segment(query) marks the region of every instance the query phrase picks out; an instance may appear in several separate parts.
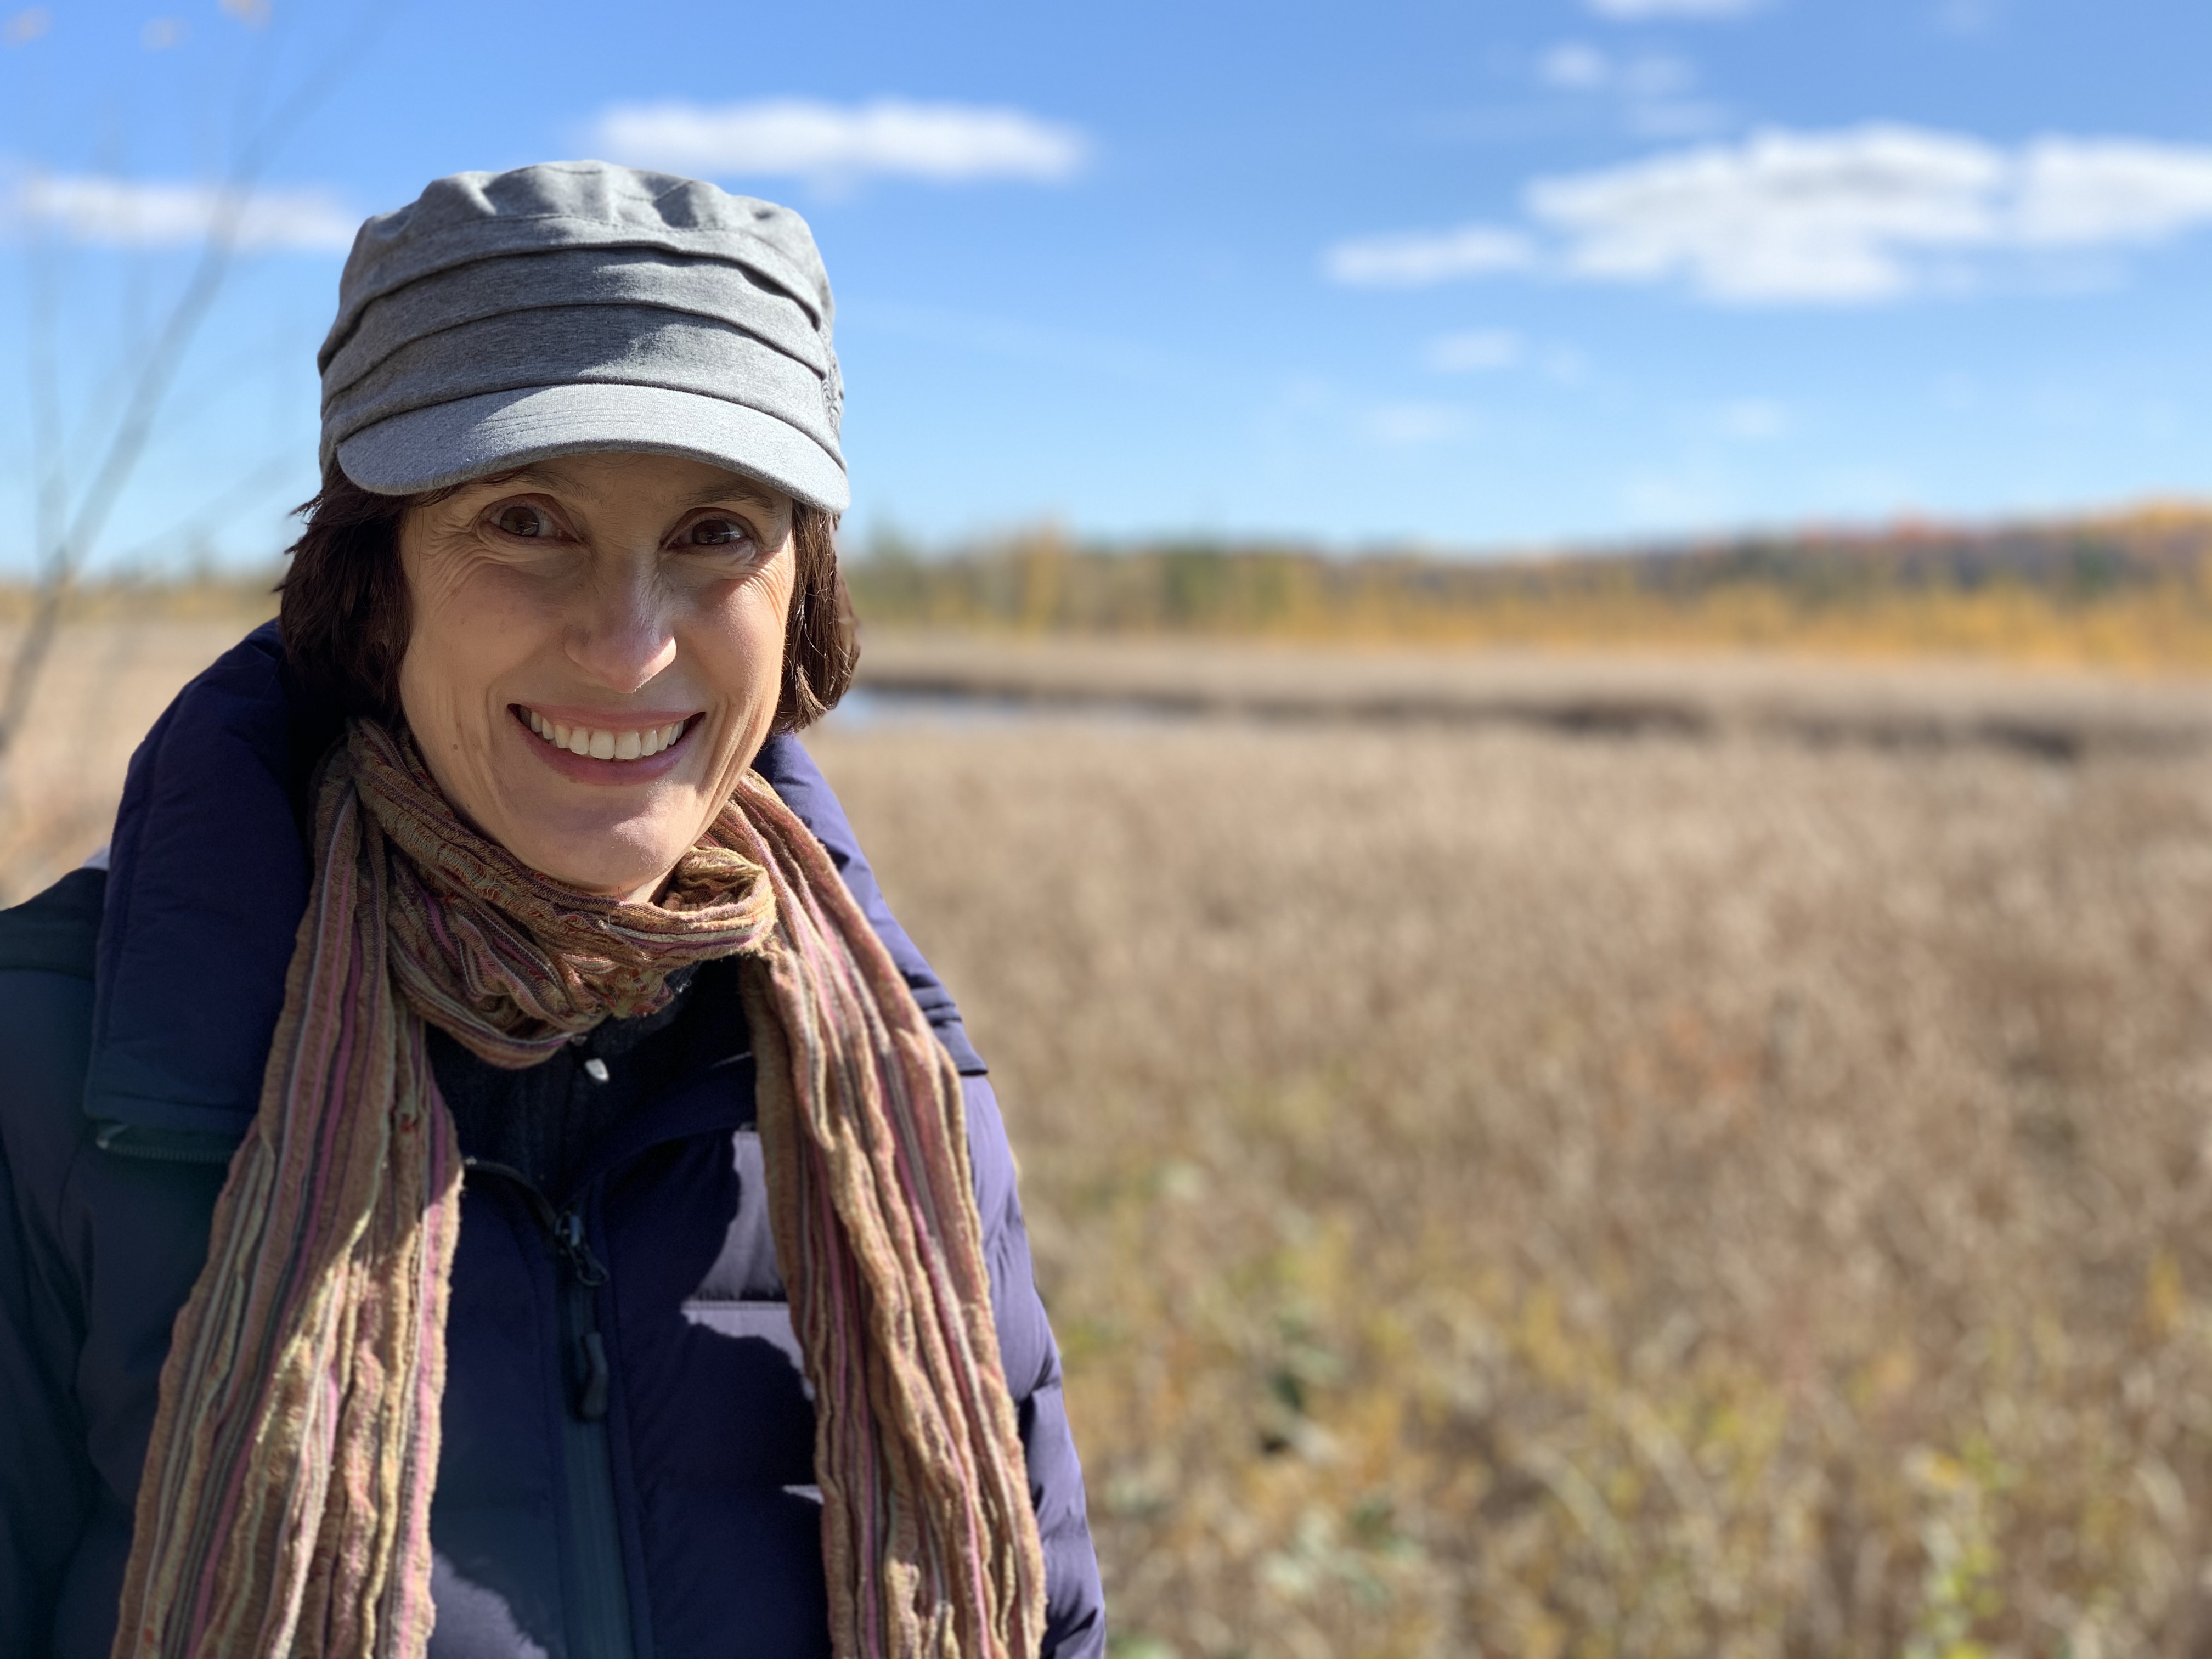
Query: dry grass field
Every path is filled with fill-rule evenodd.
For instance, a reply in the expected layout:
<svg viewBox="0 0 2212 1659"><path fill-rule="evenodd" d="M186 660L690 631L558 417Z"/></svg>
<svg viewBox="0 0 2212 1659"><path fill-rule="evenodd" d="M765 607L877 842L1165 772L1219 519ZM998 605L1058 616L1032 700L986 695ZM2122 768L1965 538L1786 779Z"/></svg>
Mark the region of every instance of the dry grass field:
<svg viewBox="0 0 2212 1659"><path fill-rule="evenodd" d="M1880 746L1733 736L1562 737L1535 728L1070 721L837 730L815 744L908 923L963 999L1014 1125L1043 1284L1063 1336L1103 1554L1126 1652L1198 1656L2182 1655L2212 1651L2212 752L2098 753L2063 763L1989 744Z"/></svg>
<svg viewBox="0 0 2212 1659"><path fill-rule="evenodd" d="M69 625L37 690L25 732L0 773L0 904L19 902L66 872L106 840L131 754L169 700L182 685L261 618L242 606L230 614L180 619L151 613ZM12 662L21 629L0 624L0 663Z"/></svg>
<svg viewBox="0 0 2212 1659"><path fill-rule="evenodd" d="M2079 714L2079 744L2016 744L1976 720L1893 718L1962 694L1938 676L1865 682L1881 720L1666 722L1118 716L839 720L813 740L902 915L963 1000L1012 1121L1124 1659L1420 1656L2187 1656L2212 1650L2212 759L2204 688L1977 680L1971 703ZM124 752L209 639L103 636L79 636L19 774L46 826L0 845L0 880L17 896L98 840ZM1844 683L1769 665L1770 683L1849 714Z"/></svg>

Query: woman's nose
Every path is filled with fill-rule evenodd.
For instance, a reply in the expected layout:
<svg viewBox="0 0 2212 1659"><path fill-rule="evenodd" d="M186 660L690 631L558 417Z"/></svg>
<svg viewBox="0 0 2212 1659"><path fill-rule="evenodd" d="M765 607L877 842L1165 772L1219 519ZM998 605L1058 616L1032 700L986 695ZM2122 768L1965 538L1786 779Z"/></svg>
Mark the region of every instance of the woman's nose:
<svg viewBox="0 0 2212 1659"><path fill-rule="evenodd" d="M677 652L670 615L656 584L648 578L633 575L595 585L589 593L581 596L568 631L567 651L571 659L595 684L624 696L640 690L672 663Z"/></svg>

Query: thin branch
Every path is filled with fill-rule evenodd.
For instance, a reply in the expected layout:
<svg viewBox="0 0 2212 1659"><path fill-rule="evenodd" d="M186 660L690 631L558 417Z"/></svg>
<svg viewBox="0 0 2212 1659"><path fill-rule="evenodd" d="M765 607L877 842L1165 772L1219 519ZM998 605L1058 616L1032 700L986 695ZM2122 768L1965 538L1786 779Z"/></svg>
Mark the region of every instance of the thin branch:
<svg viewBox="0 0 2212 1659"><path fill-rule="evenodd" d="M41 568L37 600L0 692L0 761L3 763L25 721L37 683L52 649L66 597L154 433L156 416L194 337L211 308L235 260L239 228L254 185L278 146L361 59L368 44L389 19L389 9L368 6L354 30L267 123L242 141L194 270L143 365L120 421L73 517L60 514ZM243 129L265 77L270 58L265 43L240 94L240 123Z"/></svg>
<svg viewBox="0 0 2212 1659"><path fill-rule="evenodd" d="M115 563L127 568L181 543L208 538L251 507L265 499L270 490L291 473L295 462L289 455L273 455L264 459L193 514L158 534L112 557Z"/></svg>
<svg viewBox="0 0 2212 1659"><path fill-rule="evenodd" d="M36 474L36 532L40 546L49 550L58 544L68 512L65 420L60 389L58 356L55 349L58 331L59 289L54 252L41 237L29 249L33 295L28 361L33 433L33 463Z"/></svg>
<svg viewBox="0 0 2212 1659"><path fill-rule="evenodd" d="M46 559L36 605L0 696L0 759L4 759L23 725L38 679L52 649L62 608L85 552L94 544L152 434L155 418L184 353L216 298L231 264L245 194L235 190L226 192L200 260L142 370L120 423L73 518Z"/></svg>

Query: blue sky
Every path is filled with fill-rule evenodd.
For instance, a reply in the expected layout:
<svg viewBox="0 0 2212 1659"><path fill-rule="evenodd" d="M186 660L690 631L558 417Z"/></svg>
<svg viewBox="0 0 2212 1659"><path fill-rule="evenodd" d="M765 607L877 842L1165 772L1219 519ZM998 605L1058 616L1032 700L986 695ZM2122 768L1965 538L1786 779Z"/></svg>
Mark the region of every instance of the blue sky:
<svg viewBox="0 0 2212 1659"><path fill-rule="evenodd" d="M1907 515L1989 517L2212 493L2212 14L2197 0L1501 0L1486 4L803 6L405 0L163 0L155 4L0 3L0 568L22 566L36 540L42 431L62 430L63 497L77 497L176 293L251 115L320 88L240 210L246 240L100 538L100 560L261 559L283 544L283 509L313 488L314 349L330 313L348 228L445 173L592 154L666 166L799 206L813 222L838 291L857 534L892 526L927 542L1053 519L1086 536L1212 533L1480 550Z"/></svg>

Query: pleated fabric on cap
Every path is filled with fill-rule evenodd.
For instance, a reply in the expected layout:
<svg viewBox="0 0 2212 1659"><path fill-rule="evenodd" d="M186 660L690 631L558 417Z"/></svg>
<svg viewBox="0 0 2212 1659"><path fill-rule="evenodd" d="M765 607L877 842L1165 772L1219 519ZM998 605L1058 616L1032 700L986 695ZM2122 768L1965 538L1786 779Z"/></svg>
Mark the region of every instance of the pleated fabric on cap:
<svg viewBox="0 0 2212 1659"><path fill-rule="evenodd" d="M687 456L757 477L822 509L842 513L850 499L839 441L842 387L832 341L834 307L827 276L805 222L791 210L696 181L593 161L457 174L432 183L413 204L363 224L342 276L338 316L322 349L322 459L368 490L396 495L441 487L537 459L589 451L638 450Z"/></svg>

